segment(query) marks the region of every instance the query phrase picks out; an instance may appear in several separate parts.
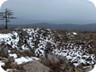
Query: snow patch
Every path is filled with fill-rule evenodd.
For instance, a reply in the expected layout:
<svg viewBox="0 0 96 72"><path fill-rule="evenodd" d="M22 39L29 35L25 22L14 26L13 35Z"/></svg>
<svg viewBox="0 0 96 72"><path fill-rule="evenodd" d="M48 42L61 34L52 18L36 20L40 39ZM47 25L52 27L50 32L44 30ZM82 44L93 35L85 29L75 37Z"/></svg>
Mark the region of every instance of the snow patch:
<svg viewBox="0 0 96 72"><path fill-rule="evenodd" d="M90 71L88 72L96 72L96 65L94 65L94 68Z"/></svg>
<svg viewBox="0 0 96 72"><path fill-rule="evenodd" d="M4 66L6 64L4 62L0 61L0 66Z"/></svg>
<svg viewBox="0 0 96 72"><path fill-rule="evenodd" d="M1 42L5 42L5 43L10 45L14 48L18 48L17 45L18 41L19 43L19 39L18 32L17 34L14 30L12 33L2 34L0 34L0 40Z"/></svg>
<svg viewBox="0 0 96 72"><path fill-rule="evenodd" d="M6 64L1 61L0 62L0 72L6 72L1 66Z"/></svg>
<svg viewBox="0 0 96 72"><path fill-rule="evenodd" d="M15 62L18 64L26 63L27 62L32 61L32 58L26 57L23 57L15 59Z"/></svg>
<svg viewBox="0 0 96 72"><path fill-rule="evenodd" d="M1 66L0 67L0 72L6 72Z"/></svg>
<svg viewBox="0 0 96 72"><path fill-rule="evenodd" d="M75 32L72 33L75 35L77 35L77 33Z"/></svg>
<svg viewBox="0 0 96 72"><path fill-rule="evenodd" d="M21 57L16 59L15 58L15 62L18 64L26 63L34 60L38 60L38 58L32 57L34 58L28 57Z"/></svg>
<svg viewBox="0 0 96 72"><path fill-rule="evenodd" d="M9 54L10 58L11 57L17 58L17 54Z"/></svg>

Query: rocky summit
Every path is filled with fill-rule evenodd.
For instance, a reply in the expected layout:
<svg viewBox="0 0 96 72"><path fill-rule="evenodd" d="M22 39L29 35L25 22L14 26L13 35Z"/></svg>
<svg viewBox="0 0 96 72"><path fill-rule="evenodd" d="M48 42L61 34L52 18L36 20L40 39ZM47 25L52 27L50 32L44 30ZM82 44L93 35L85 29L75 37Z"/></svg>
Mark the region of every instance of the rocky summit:
<svg viewBox="0 0 96 72"><path fill-rule="evenodd" d="M0 66L2 70L2 72L87 72L91 71L96 63L96 31L82 31L64 30L54 30L38 27L32 27L28 28L17 28L13 30L5 32L7 31L0 31Z"/></svg>

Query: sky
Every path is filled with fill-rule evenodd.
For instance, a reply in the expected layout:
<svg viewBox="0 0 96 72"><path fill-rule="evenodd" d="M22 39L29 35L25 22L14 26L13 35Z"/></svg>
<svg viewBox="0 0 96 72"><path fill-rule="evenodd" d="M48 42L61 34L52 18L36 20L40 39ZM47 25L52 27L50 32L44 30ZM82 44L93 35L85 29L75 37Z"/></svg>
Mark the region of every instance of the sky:
<svg viewBox="0 0 96 72"><path fill-rule="evenodd" d="M67 22L72 23L96 23L96 9L95 7L90 1L86 0L9 0L4 3L3 4L1 7L0 11L2 11L6 8L11 9L14 13L14 14L18 19L29 20L36 20L43 21L52 22L56 23L54 22L60 23L58 22L63 23L69 23Z"/></svg>

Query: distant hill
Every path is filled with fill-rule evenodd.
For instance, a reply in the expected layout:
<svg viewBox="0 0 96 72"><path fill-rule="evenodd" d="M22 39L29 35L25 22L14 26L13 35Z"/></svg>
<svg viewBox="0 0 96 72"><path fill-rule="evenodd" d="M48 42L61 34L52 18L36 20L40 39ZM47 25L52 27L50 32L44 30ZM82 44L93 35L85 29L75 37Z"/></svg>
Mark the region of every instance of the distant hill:
<svg viewBox="0 0 96 72"><path fill-rule="evenodd" d="M60 24L46 23L36 23L32 24L18 24L20 25L13 24L9 24L9 28L22 27L28 27L37 26L44 27L52 29L58 29L65 30L63 29L76 30L83 30L81 31L90 30L96 30L96 24ZM1 25L0 27L5 27Z"/></svg>
<svg viewBox="0 0 96 72"><path fill-rule="evenodd" d="M32 26L38 26L45 27L53 29L59 29L63 30L64 29L77 30L96 30L96 24L83 24L85 25L81 24L83 25L77 24L53 24L45 23L41 23L39 24L32 24Z"/></svg>

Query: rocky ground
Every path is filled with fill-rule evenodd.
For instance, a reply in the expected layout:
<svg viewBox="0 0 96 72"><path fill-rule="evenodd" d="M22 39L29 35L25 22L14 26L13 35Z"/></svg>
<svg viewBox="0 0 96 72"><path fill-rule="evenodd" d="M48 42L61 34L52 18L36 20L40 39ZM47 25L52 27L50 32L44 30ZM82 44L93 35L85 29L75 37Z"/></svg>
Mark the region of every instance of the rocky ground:
<svg viewBox="0 0 96 72"><path fill-rule="evenodd" d="M32 27L30 28L17 28L13 30L4 30L0 31L0 65L3 70L1 71L8 72L88 72L93 69L93 68L96 63L96 31L81 31L63 30L52 30L44 28L36 27Z"/></svg>

